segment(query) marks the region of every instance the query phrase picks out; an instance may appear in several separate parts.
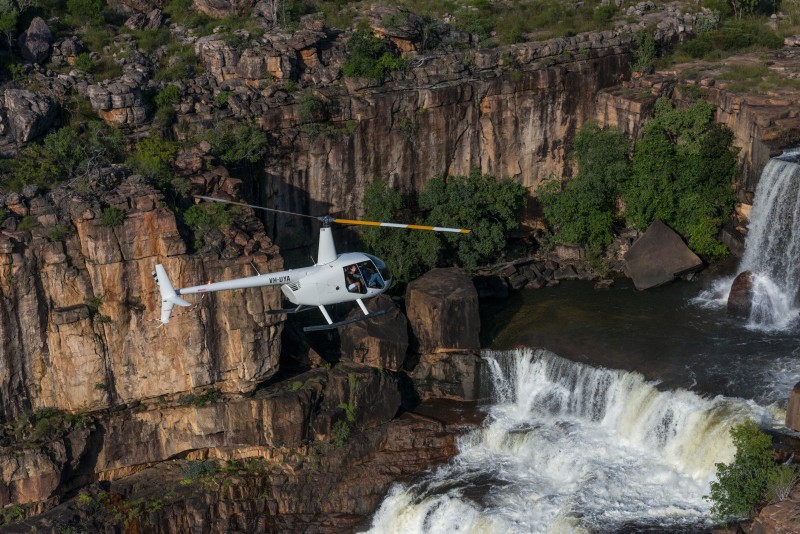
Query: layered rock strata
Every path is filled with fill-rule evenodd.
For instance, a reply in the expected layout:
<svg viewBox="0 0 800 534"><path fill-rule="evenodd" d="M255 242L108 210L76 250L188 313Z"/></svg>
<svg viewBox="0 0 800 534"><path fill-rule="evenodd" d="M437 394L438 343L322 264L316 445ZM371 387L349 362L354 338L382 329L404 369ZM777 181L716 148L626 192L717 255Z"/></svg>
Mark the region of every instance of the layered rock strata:
<svg viewBox="0 0 800 534"><path fill-rule="evenodd" d="M459 268L434 269L409 284L406 294L407 314L412 334L412 349L416 363L410 373L418 392L422 398L453 398L467 400L477 400L481 363L480 356L478 294L470 278Z"/></svg>
<svg viewBox="0 0 800 534"><path fill-rule="evenodd" d="M230 228L222 244L240 256L246 249L249 255L226 261L218 253L190 254L172 211L164 207L162 195L138 177L111 174L87 194L70 187L61 187L44 196L30 191L28 195L11 194L2 199L7 216L0 234L0 310L0 408L3 419L12 420L37 409L50 408L71 411L99 410L155 397L179 394L213 386L224 392L247 392L277 371L281 322L264 310L278 306L278 289L270 288L224 293L193 301L195 307L177 310L171 324L162 327L156 320L160 309L160 295L151 273L156 262L164 264L176 287L252 274L252 262L262 273L282 269L282 260L253 215ZM114 209L123 217L115 223L104 222L104 210Z"/></svg>

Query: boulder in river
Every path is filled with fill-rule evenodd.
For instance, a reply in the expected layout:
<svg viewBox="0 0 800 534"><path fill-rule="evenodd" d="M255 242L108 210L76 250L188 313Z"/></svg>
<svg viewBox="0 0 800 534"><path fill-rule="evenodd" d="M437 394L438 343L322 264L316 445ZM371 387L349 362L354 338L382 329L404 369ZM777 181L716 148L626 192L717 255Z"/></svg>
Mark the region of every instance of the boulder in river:
<svg viewBox="0 0 800 534"><path fill-rule="evenodd" d="M753 276L751 271L744 271L737 276L732 283L727 303L727 310L728 314L736 317L745 318L749 317L752 306L753 292Z"/></svg>
<svg viewBox="0 0 800 534"><path fill-rule="evenodd" d="M646 231L631 247L625 255L625 272L633 281L636 289L642 290L663 285L672 281L679 276L700 270L703 264L701 259L688 248L680 236L660 220L655 220Z"/></svg>

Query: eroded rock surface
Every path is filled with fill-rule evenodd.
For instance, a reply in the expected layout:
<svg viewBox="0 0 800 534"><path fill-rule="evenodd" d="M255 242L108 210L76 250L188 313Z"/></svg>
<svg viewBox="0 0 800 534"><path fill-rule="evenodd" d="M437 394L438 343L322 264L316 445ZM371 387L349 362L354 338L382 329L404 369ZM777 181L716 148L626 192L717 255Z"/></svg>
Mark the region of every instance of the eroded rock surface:
<svg viewBox="0 0 800 534"><path fill-rule="evenodd" d="M252 274L251 260L262 273L282 269L282 259L251 213L224 238L241 253L247 248L251 255L225 261L217 254L191 254L179 231L174 213L162 205L162 195L139 177L108 176L106 186L98 186L90 197L68 187L59 187L47 195L5 196L5 204L17 231L3 230L0 238L0 331L5 342L0 347L0 396L3 418L15 419L26 411L47 407L68 410L96 410L163 395L182 393L213 385L224 392L248 392L278 369L280 321L264 311L279 304L277 288L252 289L192 299L193 308L181 309L167 327L154 320L159 316L160 297L151 273L156 262L164 264L176 287ZM109 208L121 211L124 217L116 226L104 222L103 210Z"/></svg>

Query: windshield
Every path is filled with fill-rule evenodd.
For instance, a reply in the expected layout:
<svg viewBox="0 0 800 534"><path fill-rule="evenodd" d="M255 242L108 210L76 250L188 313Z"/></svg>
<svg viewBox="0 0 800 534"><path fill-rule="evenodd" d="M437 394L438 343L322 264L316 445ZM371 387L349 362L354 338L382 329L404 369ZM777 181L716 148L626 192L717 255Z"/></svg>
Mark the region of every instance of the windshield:
<svg viewBox="0 0 800 534"><path fill-rule="evenodd" d="M384 281L387 282L391 281L391 274L388 268L384 262L380 259L374 256L366 254L370 259L378 270Z"/></svg>

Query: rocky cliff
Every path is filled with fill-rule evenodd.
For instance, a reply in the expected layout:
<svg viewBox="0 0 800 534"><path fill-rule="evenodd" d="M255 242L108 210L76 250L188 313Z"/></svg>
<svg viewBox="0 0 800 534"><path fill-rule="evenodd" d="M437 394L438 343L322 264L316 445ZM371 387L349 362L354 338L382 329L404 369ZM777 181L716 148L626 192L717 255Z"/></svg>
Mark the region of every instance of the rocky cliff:
<svg viewBox="0 0 800 534"><path fill-rule="evenodd" d="M151 273L155 264L163 262L177 287L252 273L251 261L260 271L279 270L283 262L258 221L249 213L231 227L225 239L237 259L223 259L224 253L191 253L178 227L174 213L163 204L162 194L138 177L111 172L88 185L59 187L44 195L29 187L24 194L11 194L1 198L6 216L0 241L0 292L0 329L3 341L0 352L0 413L7 421L44 407L71 411L104 409L152 398L188 393L213 386L223 392L247 392L277 371L281 323L264 312L279 303L276 289L253 290L201 300L165 327L158 324L159 295ZM111 223L104 218L104 209L118 210L121 219Z"/></svg>

